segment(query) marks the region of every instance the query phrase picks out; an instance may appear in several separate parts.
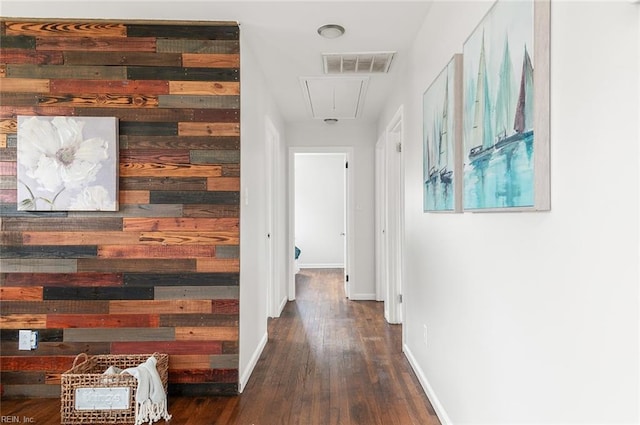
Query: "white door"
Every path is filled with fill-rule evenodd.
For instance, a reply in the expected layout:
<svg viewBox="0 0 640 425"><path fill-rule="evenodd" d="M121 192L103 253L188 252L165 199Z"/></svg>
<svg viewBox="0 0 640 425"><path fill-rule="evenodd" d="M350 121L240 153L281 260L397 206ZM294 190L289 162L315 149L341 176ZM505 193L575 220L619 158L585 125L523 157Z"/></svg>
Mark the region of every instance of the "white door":
<svg viewBox="0 0 640 425"><path fill-rule="evenodd" d="M281 231L277 228L276 217L278 217L277 204L277 174L279 159L278 153L279 143L279 134L271 121L267 118L265 129L266 133L265 154L265 188L266 208L265 212L266 228L265 240L266 242L267 264L267 317L278 317L280 314L280 293L278 283L279 282L278 273L276 249L278 237Z"/></svg>

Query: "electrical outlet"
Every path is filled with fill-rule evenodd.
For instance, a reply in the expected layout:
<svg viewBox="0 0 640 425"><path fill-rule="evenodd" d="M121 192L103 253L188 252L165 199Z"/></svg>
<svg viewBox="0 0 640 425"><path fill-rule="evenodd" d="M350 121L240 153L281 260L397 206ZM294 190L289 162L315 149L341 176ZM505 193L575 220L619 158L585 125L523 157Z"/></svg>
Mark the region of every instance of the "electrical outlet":
<svg viewBox="0 0 640 425"><path fill-rule="evenodd" d="M27 351L37 349L38 341L38 332L29 330L19 330L19 343L18 349Z"/></svg>
<svg viewBox="0 0 640 425"><path fill-rule="evenodd" d="M425 346L427 346L428 336L427 329L427 325L425 324L423 324L423 339Z"/></svg>

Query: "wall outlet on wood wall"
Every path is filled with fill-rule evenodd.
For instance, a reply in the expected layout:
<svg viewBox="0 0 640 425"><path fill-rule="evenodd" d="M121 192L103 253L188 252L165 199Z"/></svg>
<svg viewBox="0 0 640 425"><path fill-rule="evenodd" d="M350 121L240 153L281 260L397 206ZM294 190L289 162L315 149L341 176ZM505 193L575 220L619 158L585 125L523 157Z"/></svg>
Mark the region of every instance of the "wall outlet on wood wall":
<svg viewBox="0 0 640 425"><path fill-rule="evenodd" d="M19 350L33 350L37 348L38 340L38 332L29 330L19 330Z"/></svg>

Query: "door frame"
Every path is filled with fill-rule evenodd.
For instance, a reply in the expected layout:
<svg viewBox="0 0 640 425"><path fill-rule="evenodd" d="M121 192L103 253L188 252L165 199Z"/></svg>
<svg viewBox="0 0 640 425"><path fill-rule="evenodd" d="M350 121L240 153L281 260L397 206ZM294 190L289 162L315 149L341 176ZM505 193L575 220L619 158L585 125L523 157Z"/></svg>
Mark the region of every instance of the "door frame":
<svg viewBox="0 0 640 425"><path fill-rule="evenodd" d="M345 229L346 248L345 251L345 276L349 276L349 281L345 283L345 294L348 299L350 296L352 284L355 280L353 264L354 244L353 232L354 226L354 215L355 207L353 193L353 162L353 148L337 146L335 147L289 147L288 164L288 224L289 229L288 254L288 298L291 302L296 299L295 280L295 166L295 155L300 153L309 154L344 154L348 165L345 175L345 194L346 198L345 207L345 214L346 218Z"/></svg>
<svg viewBox="0 0 640 425"><path fill-rule="evenodd" d="M280 211L278 207L281 196L279 186L280 157L280 134L268 115L265 119L265 149L266 163L265 176L266 230L265 241L266 245L267 267L266 273L267 277L267 317L279 317L287 299L277 283L281 281L280 272L281 256L279 248L279 243L284 232L279 224Z"/></svg>

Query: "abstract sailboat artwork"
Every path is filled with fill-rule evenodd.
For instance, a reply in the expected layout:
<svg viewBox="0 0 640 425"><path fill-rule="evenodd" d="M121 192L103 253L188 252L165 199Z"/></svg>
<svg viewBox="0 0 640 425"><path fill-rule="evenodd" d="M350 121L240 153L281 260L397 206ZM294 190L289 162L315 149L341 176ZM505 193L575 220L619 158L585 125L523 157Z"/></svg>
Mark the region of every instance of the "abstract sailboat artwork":
<svg viewBox="0 0 640 425"><path fill-rule="evenodd" d="M423 95L423 208L425 212L460 212L462 195L461 129L462 95L461 91L462 81L461 67L462 63L462 55L456 54L436 78Z"/></svg>
<svg viewBox="0 0 640 425"><path fill-rule="evenodd" d="M548 2L528 1L497 1L464 44L463 77L463 146L464 180L463 209L468 210L549 210L548 111ZM545 30L545 21L547 34L535 34Z"/></svg>

